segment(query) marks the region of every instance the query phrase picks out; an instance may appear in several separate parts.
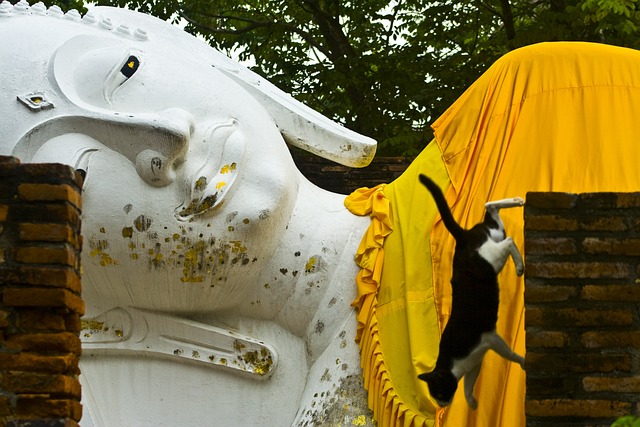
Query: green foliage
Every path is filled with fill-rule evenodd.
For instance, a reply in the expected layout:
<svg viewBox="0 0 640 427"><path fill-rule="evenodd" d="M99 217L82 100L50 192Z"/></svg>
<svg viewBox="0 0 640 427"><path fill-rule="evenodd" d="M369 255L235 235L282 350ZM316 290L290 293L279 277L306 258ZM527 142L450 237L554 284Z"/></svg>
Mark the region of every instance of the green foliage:
<svg viewBox="0 0 640 427"><path fill-rule="evenodd" d="M640 418L638 417L630 416L626 416L618 419L610 426L613 427L640 427Z"/></svg>
<svg viewBox="0 0 640 427"><path fill-rule="evenodd" d="M213 46L237 58L252 62L254 70L311 107L352 129L375 138L380 142L379 153L385 155L414 155L432 139L430 124L498 57L515 48L536 42L559 40L583 40L640 48L640 0L473 0L469 1L385 0L97 0L98 4L128 7L174 22L186 22L186 31L201 36Z"/></svg>

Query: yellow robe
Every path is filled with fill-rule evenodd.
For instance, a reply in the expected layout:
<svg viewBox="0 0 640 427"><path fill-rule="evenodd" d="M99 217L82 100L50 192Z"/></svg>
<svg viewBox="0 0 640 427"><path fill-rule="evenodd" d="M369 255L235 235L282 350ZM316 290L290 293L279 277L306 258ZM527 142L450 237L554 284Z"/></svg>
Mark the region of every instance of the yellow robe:
<svg viewBox="0 0 640 427"><path fill-rule="evenodd" d="M455 242L440 220L431 196L416 178L420 172L432 177L443 189L455 218L467 228L483 219L485 201L524 195L529 191L588 192L640 191L640 51L582 42L541 43L513 51L496 62L433 124L435 138L400 178L387 185L355 191L344 203L355 214L372 216L372 224L364 237L355 260L363 267L357 279L359 295L354 304L358 312L361 359L369 403L380 426L508 427L524 426L525 374L517 364L509 363L490 351L486 356L474 391L479 403L476 412L466 406L461 383L453 403L443 411L429 400L427 386L416 378L418 374L432 369L437 358L439 338L449 316L451 265ZM520 355L525 353L524 314L524 279L516 276L513 262L509 260L499 277L501 296L497 331ZM523 246L523 208L500 211L508 235L513 237L522 254L527 250Z"/></svg>

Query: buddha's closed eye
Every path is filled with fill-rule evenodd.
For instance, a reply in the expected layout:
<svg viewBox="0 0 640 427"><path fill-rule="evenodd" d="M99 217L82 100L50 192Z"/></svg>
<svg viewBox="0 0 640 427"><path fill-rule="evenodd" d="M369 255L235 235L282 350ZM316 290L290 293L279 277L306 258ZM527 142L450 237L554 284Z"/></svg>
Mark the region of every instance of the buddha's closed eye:
<svg viewBox="0 0 640 427"><path fill-rule="evenodd" d="M141 65L141 55L138 53L130 53L125 60L116 66L107 77L104 84L103 91L104 97L108 104L111 104L116 91L123 87L136 73L139 69Z"/></svg>
<svg viewBox="0 0 640 427"><path fill-rule="evenodd" d="M127 60L120 70L120 71L127 79L133 76L133 75L137 70L140 64L140 63L139 59L135 56L131 55Z"/></svg>

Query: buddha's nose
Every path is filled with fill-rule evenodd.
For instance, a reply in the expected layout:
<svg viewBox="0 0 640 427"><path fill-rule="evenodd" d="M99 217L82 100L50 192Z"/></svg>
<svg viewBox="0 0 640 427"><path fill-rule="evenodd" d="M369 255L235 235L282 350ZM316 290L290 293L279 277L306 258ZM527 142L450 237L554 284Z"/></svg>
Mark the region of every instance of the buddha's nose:
<svg viewBox="0 0 640 427"><path fill-rule="evenodd" d="M144 181L153 186L166 186L175 180L175 166L184 156L187 151L189 142L195 127L193 118L187 111L173 108L158 112L155 117L139 117L135 122L135 127L138 133L132 137L137 140L138 149L132 152L135 156L136 171Z"/></svg>

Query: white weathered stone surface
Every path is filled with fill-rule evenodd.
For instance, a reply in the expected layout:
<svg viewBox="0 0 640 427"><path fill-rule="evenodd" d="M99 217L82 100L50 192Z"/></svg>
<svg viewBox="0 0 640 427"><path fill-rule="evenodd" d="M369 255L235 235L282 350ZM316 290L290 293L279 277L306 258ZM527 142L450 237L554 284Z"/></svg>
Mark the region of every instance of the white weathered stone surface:
<svg viewBox="0 0 640 427"><path fill-rule="evenodd" d="M0 155L13 155L25 162L60 162L87 171L83 191L83 294L87 307L82 337L83 426L319 425L327 421L349 423L366 410L355 342L355 317L349 305L355 295L353 256L369 219L350 216L342 204L344 197L318 189L303 178L293 163L283 140L353 167L366 165L375 151L375 142L343 128L307 108L256 75L177 28L149 16L125 10L97 7L85 16L22 2L14 6L5 1L0 6Z"/></svg>

